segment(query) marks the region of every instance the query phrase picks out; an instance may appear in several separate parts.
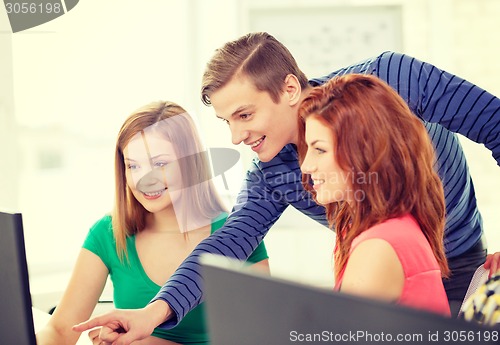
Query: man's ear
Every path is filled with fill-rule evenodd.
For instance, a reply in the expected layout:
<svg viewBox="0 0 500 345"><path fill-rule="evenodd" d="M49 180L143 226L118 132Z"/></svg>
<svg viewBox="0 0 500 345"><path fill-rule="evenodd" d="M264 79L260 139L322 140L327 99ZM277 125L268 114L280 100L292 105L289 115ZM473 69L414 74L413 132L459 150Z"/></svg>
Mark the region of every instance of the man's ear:
<svg viewBox="0 0 500 345"><path fill-rule="evenodd" d="M292 106L296 105L300 100L301 96L301 88L300 83L295 75L291 74L289 74L285 77L284 86L284 90L285 94L288 99L289 105Z"/></svg>

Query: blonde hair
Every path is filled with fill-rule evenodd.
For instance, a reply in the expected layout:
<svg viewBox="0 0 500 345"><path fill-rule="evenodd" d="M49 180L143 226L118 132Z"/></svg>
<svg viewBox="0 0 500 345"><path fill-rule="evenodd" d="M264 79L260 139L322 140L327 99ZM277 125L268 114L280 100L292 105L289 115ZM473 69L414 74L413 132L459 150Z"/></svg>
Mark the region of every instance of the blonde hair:
<svg viewBox="0 0 500 345"><path fill-rule="evenodd" d="M146 217L149 212L136 200L126 182L126 169L123 150L136 134L149 130L153 130L172 143L177 157L188 156L177 161L182 175L182 185L190 187L183 190L182 196L183 208L186 212L180 222L184 222L191 216L202 216L208 219L213 219L226 210L211 180L211 171L207 155L203 152L201 143L194 124L185 110L174 102L158 101L149 104L137 110L127 118L120 129L116 143L115 154L115 203L112 215L112 223L117 253L120 259L127 256L126 239L144 229L146 225ZM182 151L182 155L177 154Z"/></svg>

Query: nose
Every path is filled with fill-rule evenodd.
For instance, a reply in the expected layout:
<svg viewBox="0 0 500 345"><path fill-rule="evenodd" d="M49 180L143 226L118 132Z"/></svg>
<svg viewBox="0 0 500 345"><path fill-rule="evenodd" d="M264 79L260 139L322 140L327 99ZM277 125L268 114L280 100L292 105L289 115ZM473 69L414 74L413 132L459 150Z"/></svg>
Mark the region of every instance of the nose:
<svg viewBox="0 0 500 345"><path fill-rule="evenodd" d="M302 173L305 174L311 174L316 168L316 167L312 159L309 154L309 151L308 151L302 163L300 168Z"/></svg>
<svg viewBox="0 0 500 345"><path fill-rule="evenodd" d="M156 168L151 170L146 174L140 178L137 182L136 188L143 192L152 192L160 190L165 188L167 184L166 179L166 173L164 168Z"/></svg>
<svg viewBox="0 0 500 345"><path fill-rule="evenodd" d="M238 145L249 137L249 132L246 130L242 128L237 124L230 124L230 128L232 137L232 142L234 145Z"/></svg>
<svg viewBox="0 0 500 345"><path fill-rule="evenodd" d="M126 175L126 176L128 183L131 183L136 189L140 182L144 185L144 181L148 178L144 179L144 178L147 174L148 175L152 170L149 166L144 169L138 169L134 171L131 171L127 170Z"/></svg>

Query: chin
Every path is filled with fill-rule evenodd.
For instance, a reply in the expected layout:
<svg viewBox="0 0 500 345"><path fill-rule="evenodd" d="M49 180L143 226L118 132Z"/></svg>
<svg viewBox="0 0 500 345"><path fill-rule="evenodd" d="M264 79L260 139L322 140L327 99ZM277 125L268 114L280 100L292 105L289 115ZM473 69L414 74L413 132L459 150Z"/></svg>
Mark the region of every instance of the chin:
<svg viewBox="0 0 500 345"><path fill-rule="evenodd" d="M317 195L316 198L316 203L320 204L318 205L327 206L329 204L336 202L338 201L335 199L328 198L326 197L322 197L321 195Z"/></svg>
<svg viewBox="0 0 500 345"><path fill-rule="evenodd" d="M263 156L265 155L260 156L262 155L258 155L259 160L262 162L266 163L272 160L272 158L275 158L273 157L268 157L267 155Z"/></svg>
<svg viewBox="0 0 500 345"><path fill-rule="evenodd" d="M258 153L257 155L260 161L266 163L270 161L276 157L278 155L279 151L277 152L268 152L268 151L266 152Z"/></svg>
<svg viewBox="0 0 500 345"><path fill-rule="evenodd" d="M319 205L325 206L331 203L332 201L320 199L321 198L317 198L316 201Z"/></svg>

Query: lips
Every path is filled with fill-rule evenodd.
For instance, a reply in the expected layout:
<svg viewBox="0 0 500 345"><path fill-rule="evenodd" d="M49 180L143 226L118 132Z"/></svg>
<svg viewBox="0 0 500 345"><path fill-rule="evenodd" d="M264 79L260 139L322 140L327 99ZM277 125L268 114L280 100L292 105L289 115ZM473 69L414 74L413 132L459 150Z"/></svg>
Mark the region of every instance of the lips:
<svg viewBox="0 0 500 345"><path fill-rule="evenodd" d="M163 194L168 188L165 187L164 189L158 191L152 192L146 192L142 191L143 194L146 199L151 200L157 199L163 195Z"/></svg>
<svg viewBox="0 0 500 345"><path fill-rule="evenodd" d="M144 192L142 193L148 197L155 197L160 195L167 189L164 189L156 192L152 192L148 193Z"/></svg>
<svg viewBox="0 0 500 345"><path fill-rule="evenodd" d="M321 185L325 183L325 180L323 179L313 179L315 178L312 179L313 183L313 187L314 189L318 189Z"/></svg>
<svg viewBox="0 0 500 345"><path fill-rule="evenodd" d="M251 148L252 150L257 151L259 150L266 137L267 136L262 136L262 137L250 144L248 144Z"/></svg>

